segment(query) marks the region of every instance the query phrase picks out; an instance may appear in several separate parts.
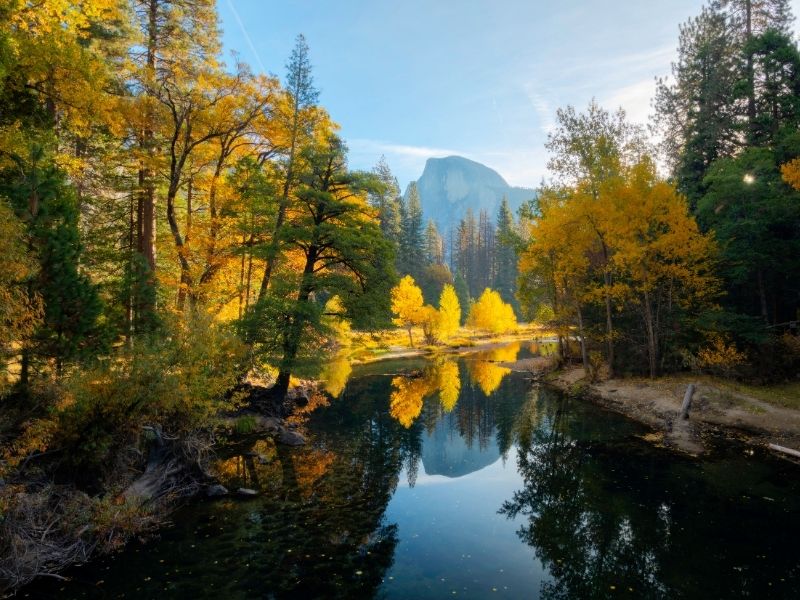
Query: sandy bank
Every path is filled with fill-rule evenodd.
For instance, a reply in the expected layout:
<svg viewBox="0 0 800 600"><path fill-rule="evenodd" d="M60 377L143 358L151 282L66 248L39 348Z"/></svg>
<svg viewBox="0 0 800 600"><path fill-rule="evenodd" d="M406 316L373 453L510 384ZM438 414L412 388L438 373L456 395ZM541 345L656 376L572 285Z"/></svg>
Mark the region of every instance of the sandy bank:
<svg viewBox="0 0 800 600"><path fill-rule="evenodd" d="M701 454L706 448L705 438L710 434L723 435L751 443L765 446L771 443L800 450L800 411L760 400L752 395L735 390L725 383L703 378L693 378L689 375L668 377L653 380L645 379L612 379L595 383L585 382L582 368L570 368L551 378L549 383L561 389L586 398L652 427L654 431L648 440L692 454ZM688 383L695 383L697 387L688 420L678 417Z"/></svg>

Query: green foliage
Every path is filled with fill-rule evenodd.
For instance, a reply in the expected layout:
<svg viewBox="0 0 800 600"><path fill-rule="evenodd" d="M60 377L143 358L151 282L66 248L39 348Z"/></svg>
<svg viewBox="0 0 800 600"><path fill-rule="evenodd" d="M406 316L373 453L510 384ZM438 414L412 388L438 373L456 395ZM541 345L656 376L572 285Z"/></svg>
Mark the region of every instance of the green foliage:
<svg viewBox="0 0 800 600"><path fill-rule="evenodd" d="M30 251L36 254L39 263L37 274L30 282L29 293L41 299L43 306L43 319L34 336L32 345L26 346L29 354L44 360L55 359L57 370L65 363L93 356L107 347L108 336L100 321L102 306L95 286L80 268L82 248L78 226L77 201L73 190L65 181L65 177L53 164L42 146L33 146L27 159L18 158L19 170L4 172L0 192L9 197L17 212L29 226L26 235Z"/></svg>
<svg viewBox="0 0 800 600"><path fill-rule="evenodd" d="M127 445L135 442L145 426L159 426L170 436L186 436L195 430L212 428L219 411L235 407L235 400L226 395L235 385L242 370L245 354L243 346L233 334L199 316L195 321L175 324L167 329L168 335L138 340L132 349L125 349L96 365L67 378L64 382L65 397L55 408L52 418L56 423L50 447L64 449L68 462L75 466L95 471L112 466L114 457Z"/></svg>

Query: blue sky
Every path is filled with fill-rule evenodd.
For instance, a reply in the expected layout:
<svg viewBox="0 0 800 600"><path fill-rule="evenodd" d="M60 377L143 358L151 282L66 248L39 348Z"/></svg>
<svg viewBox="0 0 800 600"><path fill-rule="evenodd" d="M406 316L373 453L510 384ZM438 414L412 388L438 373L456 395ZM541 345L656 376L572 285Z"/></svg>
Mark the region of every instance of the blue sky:
<svg viewBox="0 0 800 600"><path fill-rule="evenodd" d="M256 70L284 76L284 65L299 32L308 39L320 101L340 125L350 148L351 167L369 170L383 153L403 187L421 174L426 158L457 153L493 167L513 185L536 186L546 173L545 140L559 106L585 107L592 97L608 108L624 107L633 121L646 122L656 76L668 75L677 44L679 24L700 11L702 0L391 0L218 0L226 52L235 51ZM791 0L796 14L800 13L800 0Z"/></svg>

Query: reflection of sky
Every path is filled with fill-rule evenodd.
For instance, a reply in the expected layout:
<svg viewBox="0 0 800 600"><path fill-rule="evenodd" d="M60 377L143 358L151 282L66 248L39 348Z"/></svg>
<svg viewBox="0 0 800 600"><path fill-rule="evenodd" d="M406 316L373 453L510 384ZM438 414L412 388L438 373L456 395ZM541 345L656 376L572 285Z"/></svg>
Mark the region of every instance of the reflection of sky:
<svg viewBox="0 0 800 600"><path fill-rule="evenodd" d="M418 598L452 596L454 590L460 598L482 597L537 598L542 580L548 578L532 549L520 541L516 533L522 521L512 521L496 512L524 484L516 469L517 449L511 448L506 462L498 460L481 470L456 478L425 474L420 468L414 488L409 487L405 470L401 475L397 490L388 506L386 514L387 523L398 523L400 540L396 549L394 563L387 574L381 591L389 597Z"/></svg>

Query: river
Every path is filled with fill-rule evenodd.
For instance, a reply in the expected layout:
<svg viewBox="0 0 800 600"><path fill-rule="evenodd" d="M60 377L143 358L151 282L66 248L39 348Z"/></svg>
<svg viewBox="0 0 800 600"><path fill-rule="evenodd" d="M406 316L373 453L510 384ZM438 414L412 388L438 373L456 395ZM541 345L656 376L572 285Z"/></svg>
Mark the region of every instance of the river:
<svg viewBox="0 0 800 600"><path fill-rule="evenodd" d="M302 426L310 443L296 450L254 436L222 451L217 467L225 486L257 488L257 498L193 502L178 511L155 539L133 543L119 553L68 571L69 581L42 581L22 590L19 597L51 598L404 598L800 598L800 467L743 445L711 440L712 452L700 459L683 456L644 441L646 428L623 417L530 382L524 374L510 371L496 362L543 351L540 347L515 344L465 357L385 362L354 368L333 362L330 389L337 397L313 412Z"/></svg>

